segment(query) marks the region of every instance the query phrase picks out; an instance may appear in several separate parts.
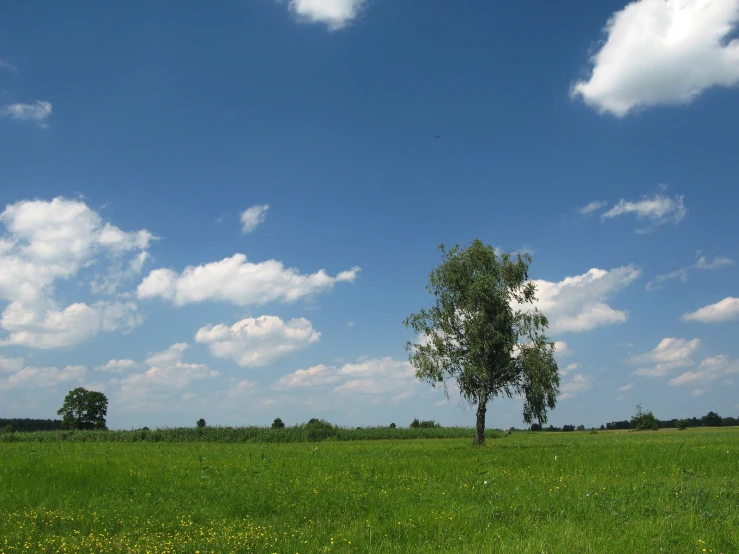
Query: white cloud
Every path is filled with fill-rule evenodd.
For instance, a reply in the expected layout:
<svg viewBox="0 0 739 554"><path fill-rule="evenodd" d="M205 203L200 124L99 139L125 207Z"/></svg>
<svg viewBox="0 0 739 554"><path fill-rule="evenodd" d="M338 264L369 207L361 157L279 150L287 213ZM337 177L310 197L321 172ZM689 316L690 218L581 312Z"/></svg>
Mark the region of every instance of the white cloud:
<svg viewBox="0 0 739 554"><path fill-rule="evenodd" d="M554 350L556 354L563 357L568 356L572 354L572 352L569 348L567 342L563 341L554 341Z"/></svg>
<svg viewBox="0 0 739 554"><path fill-rule="evenodd" d="M195 337L196 342L208 345L213 356L234 360L240 367L259 367L264 366L289 353L303 349L319 340L321 334L314 330L310 321L304 318L293 319L287 322L276 316L263 315L257 318L245 318L228 327L222 324L203 327L198 330Z"/></svg>
<svg viewBox="0 0 739 554"><path fill-rule="evenodd" d="M0 372L12 372L19 371L23 366L24 362L23 358L6 358L0 355Z"/></svg>
<svg viewBox="0 0 739 554"><path fill-rule="evenodd" d="M128 302L97 302L91 306L80 301L63 308L52 298L57 281L70 279L85 268L102 261L121 262L127 256L134 256L134 264L141 260L154 236L146 230L126 232L106 222L83 202L59 197L49 201L38 200L22 201L8 205L0 215L0 222L5 228L5 233L0 234L0 299L9 302L0 316L0 328L10 333L0 344L18 344L38 348L54 348L74 345L96 335L99 331L130 330L141 322L135 304Z"/></svg>
<svg viewBox="0 0 739 554"><path fill-rule="evenodd" d="M408 361L396 360L390 357L362 360L356 363L347 363L340 367L320 365L304 370L298 370L279 379L275 384L276 389L298 389L322 387L331 387L332 393L341 397L349 397L353 398L371 396L377 397L382 401L398 400L399 394L405 399L421 383L415 379L415 372Z"/></svg>
<svg viewBox="0 0 739 554"><path fill-rule="evenodd" d="M30 121L42 128L49 127L46 121L50 116L52 112L52 103L44 101L37 101L32 104L17 103L0 107L0 117L8 117L15 120L24 121Z"/></svg>
<svg viewBox="0 0 739 554"><path fill-rule="evenodd" d="M69 365L60 370L55 367L26 367L16 372L11 374L4 380L0 380L0 389L6 389L35 388L39 387L46 388L51 388L62 382L74 382L81 383L87 371L85 367L80 365Z"/></svg>
<svg viewBox="0 0 739 554"><path fill-rule="evenodd" d="M211 300L227 301L240 306L253 305L260 305L276 300L290 302L331 289L337 282L353 282L361 268L355 267L350 270L341 272L334 277L329 276L323 269L311 274L300 274L297 269L284 267L280 261L272 260L256 263L247 262L245 254L236 254L232 257L198 266L188 266L180 275L168 269L153 270L140 284L137 291L139 299L160 297L180 305Z"/></svg>
<svg viewBox="0 0 739 554"><path fill-rule="evenodd" d="M667 384L675 386L684 385L707 384L732 375L739 374L739 360L731 360L727 355L721 355L704 359L696 369L688 371L670 380Z"/></svg>
<svg viewBox="0 0 739 554"><path fill-rule="evenodd" d="M0 59L0 69L8 70L9 71L16 74L18 73L18 68L6 60L4 59Z"/></svg>
<svg viewBox="0 0 739 554"><path fill-rule="evenodd" d="M691 321L695 321L703 323L711 323L731 321L739 318L739 298L731 297L727 297L717 303L705 306L694 312L683 314L680 319L687 322Z"/></svg>
<svg viewBox="0 0 739 554"><path fill-rule="evenodd" d="M563 377L571 373L580 367L580 363L572 363L567 365L564 369L560 369L559 371L560 377Z"/></svg>
<svg viewBox="0 0 739 554"><path fill-rule="evenodd" d="M684 205L684 196L669 197L661 194L655 194L651 197L644 195L640 201L627 201L623 198L612 208L601 215L601 221L614 218L623 215L634 214L638 220L646 220L653 226L658 226L670 222L677 224L686 216L687 211ZM636 229L637 234L651 231L654 227Z"/></svg>
<svg viewBox="0 0 739 554"><path fill-rule="evenodd" d="M95 367L96 371L115 373L123 373L135 369L138 365L133 359L119 359L121 360L111 359L105 364Z"/></svg>
<svg viewBox="0 0 739 554"><path fill-rule="evenodd" d="M665 375L675 369L693 365L694 361L690 357L701 347L701 341L696 338L689 341L685 339L671 338L664 338L660 342L657 347L650 352L634 356L630 359L630 363L644 366L639 368L632 374L648 377L660 377Z"/></svg>
<svg viewBox="0 0 739 554"><path fill-rule="evenodd" d="M607 205L607 202L603 201L593 201L586 205L582 207L578 210L580 214L584 215L588 215L592 213L601 209Z"/></svg>
<svg viewBox="0 0 739 554"><path fill-rule="evenodd" d="M634 383L632 382L628 383L628 384L618 388L617 390L622 393L625 392L627 392L633 389L634 387Z"/></svg>
<svg viewBox="0 0 739 554"><path fill-rule="evenodd" d="M560 400L570 399L584 392L589 391L592 387L592 377L581 373L579 374L574 374L571 379L560 387Z"/></svg>
<svg viewBox="0 0 739 554"><path fill-rule="evenodd" d="M689 103L706 89L716 86L732 86L739 83L739 39L729 39L739 20L739 0L636 0L613 14L606 24L604 32L607 36L601 48L590 60L593 66L591 76L585 81L577 81L572 90L573 97L581 96L588 105L622 118L633 109L663 104L676 105Z"/></svg>
<svg viewBox="0 0 739 554"><path fill-rule="evenodd" d="M613 309L605 301L639 277L642 272L634 266L630 265L609 270L593 268L584 274L566 278L559 282L552 282L541 280L533 280L537 288L537 307L548 317L552 334L567 332L580 332L589 331L597 327L626 322L627 312ZM516 303L514 309L521 308Z"/></svg>
<svg viewBox="0 0 739 554"><path fill-rule="evenodd" d="M691 395L696 397L701 396L708 390L704 387L705 388L698 388L694 389L691 393Z"/></svg>
<svg viewBox="0 0 739 554"><path fill-rule="evenodd" d="M137 396L146 397L154 390L165 392L172 388L182 389L194 381L220 376L220 372L212 370L204 364L191 364L182 362L183 353L190 347L187 343L176 343L163 351L152 355L145 361L150 367L146 372L130 374L120 381L122 388L121 393L129 403Z"/></svg>
<svg viewBox="0 0 739 554"><path fill-rule="evenodd" d="M707 270L716 270L734 265L734 260L727 257L717 257L710 261L704 256L702 256L699 250L697 259L694 265L681 268L667 274L658 275L646 284L646 289L652 291L661 288L662 284L668 281L679 278L682 283L687 282L690 271L694 269Z"/></svg>
<svg viewBox="0 0 739 554"><path fill-rule="evenodd" d="M269 205L266 204L262 205L255 205L250 207L241 213L240 217L242 225L242 229L243 233L249 233L256 229L256 227L265 221L266 217L266 213L269 208Z"/></svg>
<svg viewBox="0 0 739 554"><path fill-rule="evenodd" d="M301 20L313 23L321 23L325 24L332 30L337 30L346 26L359 15L366 1L367 0L289 0L289 9Z"/></svg>

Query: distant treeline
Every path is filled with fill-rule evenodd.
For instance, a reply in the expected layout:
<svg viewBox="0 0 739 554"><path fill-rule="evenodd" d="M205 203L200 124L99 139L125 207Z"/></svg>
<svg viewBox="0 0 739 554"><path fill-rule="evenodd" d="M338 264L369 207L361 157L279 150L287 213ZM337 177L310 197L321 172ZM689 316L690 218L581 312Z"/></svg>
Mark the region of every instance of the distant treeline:
<svg viewBox="0 0 739 554"><path fill-rule="evenodd" d="M59 441L86 442L212 442L234 443L257 442L262 443L340 441L369 440L395 440L433 438L473 438L475 434L474 428L450 427L381 427L343 428L321 420L285 428L259 427L202 427L125 430L94 431L90 430L66 430L25 433L10 433L0 434L0 442L55 442ZM485 436L489 439L496 439L505 435L501 430L487 430Z"/></svg>
<svg viewBox="0 0 739 554"><path fill-rule="evenodd" d="M61 429L62 420L18 418L8 419L0 419L0 432L23 432L46 431L52 431Z"/></svg>
<svg viewBox="0 0 739 554"><path fill-rule="evenodd" d="M731 426L739 426L739 418L729 417L722 417L714 412L710 412L701 418L694 417L689 419L683 419L657 420L659 428L676 428L681 427L680 422L683 428L692 427L708 427ZM565 425L562 427L556 427L551 425L546 427L539 424L533 424L530 428L531 431L543 431L556 432L581 431L586 429L584 425ZM632 420L615 421L600 426L600 430L630 430L636 428L636 422L632 417Z"/></svg>

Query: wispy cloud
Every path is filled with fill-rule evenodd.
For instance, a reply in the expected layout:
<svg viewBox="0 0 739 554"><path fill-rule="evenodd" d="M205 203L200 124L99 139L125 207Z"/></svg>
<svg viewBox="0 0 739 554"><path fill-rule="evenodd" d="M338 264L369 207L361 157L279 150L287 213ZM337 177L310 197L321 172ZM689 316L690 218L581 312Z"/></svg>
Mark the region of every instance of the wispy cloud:
<svg viewBox="0 0 739 554"><path fill-rule="evenodd" d="M646 195L636 201L629 201L622 199L613 207L601 215L601 221L603 221L624 215L635 215L638 220L648 220L650 227L636 229L637 234L649 232L655 227L669 223L677 224L684 219L687 213L684 203L684 197L679 195L671 197L660 194L655 194L651 196Z"/></svg>
<svg viewBox="0 0 739 554"><path fill-rule="evenodd" d="M34 123L41 128L48 128L47 120L52 115L52 103L44 101L37 101L32 104L17 103L0 107L0 117L6 117L20 121L29 121Z"/></svg>
<svg viewBox="0 0 739 554"><path fill-rule="evenodd" d="M734 265L734 260L727 257L717 257L710 261L698 251L698 258L695 264L681 268L666 274L658 275L646 284L646 289L650 291L657 290L666 282L671 280L678 279L683 283L688 281L689 274L693 269L706 270L715 270L728 267Z"/></svg>
<svg viewBox="0 0 739 554"><path fill-rule="evenodd" d="M596 211L600 210L607 205L607 201L593 201L588 204L578 209L579 213L583 215L589 215Z"/></svg>
<svg viewBox="0 0 739 554"><path fill-rule="evenodd" d="M249 233L255 230L257 226L258 226L265 221L267 212L269 208L269 205L266 204L262 205L255 205L250 207L243 211L240 215L242 226L242 233Z"/></svg>

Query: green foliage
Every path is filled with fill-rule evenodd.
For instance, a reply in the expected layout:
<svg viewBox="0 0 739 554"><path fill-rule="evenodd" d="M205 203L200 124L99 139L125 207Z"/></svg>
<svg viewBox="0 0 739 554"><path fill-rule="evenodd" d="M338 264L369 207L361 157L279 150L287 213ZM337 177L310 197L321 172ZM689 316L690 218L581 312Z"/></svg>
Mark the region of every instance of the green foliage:
<svg viewBox="0 0 739 554"><path fill-rule="evenodd" d="M13 433L13 427L10 425L5 425L1 427L0 428L0 435L3 434L8 434Z"/></svg>
<svg viewBox="0 0 739 554"><path fill-rule="evenodd" d="M637 405L637 413L632 417L631 422L632 427L638 431L649 430L659 430L659 424L656 418L651 411L642 411L641 405Z"/></svg>
<svg viewBox="0 0 739 554"><path fill-rule="evenodd" d="M415 418L410 425L410 428L414 428L415 429L420 428L420 421L416 418Z"/></svg>
<svg viewBox="0 0 739 554"><path fill-rule="evenodd" d="M63 406L58 410L57 414L62 416L62 428L70 430L86 430L90 429L105 430L107 427L105 418L107 414L108 401L106 396L101 392L93 391L89 391L82 387L78 387L68 393L64 400Z"/></svg>
<svg viewBox="0 0 739 554"><path fill-rule="evenodd" d="M20 418L6 419L0 418L0 427L11 426L14 431L27 432L45 430L56 430L61 429L62 420L40 419Z"/></svg>
<svg viewBox="0 0 739 554"><path fill-rule="evenodd" d="M676 426L678 430L684 430L688 428L689 424L688 420L683 419L676 421Z"/></svg>
<svg viewBox="0 0 739 554"><path fill-rule="evenodd" d="M509 254L498 255L493 248L476 239L466 250L456 246L447 251L441 244L442 263L431 272L427 289L435 298L434 306L409 316L404 323L422 338L419 342L406 344L410 362L416 371L416 377L435 386L455 380L462 397L473 405L477 405L477 443L484 441L486 403L498 396L512 397L520 395L524 398L523 420L530 425L534 421L546 422L548 409L554 409L559 391L559 373L554 357L554 344L543 334L548 324L546 316L531 306L535 301L535 284L529 280L528 271L531 260L529 255L518 255L514 261ZM512 303L519 305L522 309L513 310Z"/></svg>
<svg viewBox="0 0 739 554"><path fill-rule="evenodd" d="M722 419L720 415L712 411L711 411L706 415L701 418L702 426L718 427L722 425Z"/></svg>
<svg viewBox="0 0 739 554"><path fill-rule="evenodd" d="M578 425L576 429L578 431L585 431L585 426L581 424L582 425Z"/></svg>
<svg viewBox="0 0 739 554"><path fill-rule="evenodd" d="M571 432L575 431L575 426L573 425L564 425L562 429L563 432Z"/></svg>
<svg viewBox="0 0 739 554"><path fill-rule="evenodd" d="M394 429L396 428L396 424L394 422L390 424L389 428Z"/></svg>
<svg viewBox="0 0 739 554"><path fill-rule="evenodd" d="M272 429L284 429L285 425L283 421L278 416L273 422L271 426Z"/></svg>
<svg viewBox="0 0 739 554"><path fill-rule="evenodd" d="M202 418L196 422L196 427L200 429L202 429L206 427L206 421Z"/></svg>

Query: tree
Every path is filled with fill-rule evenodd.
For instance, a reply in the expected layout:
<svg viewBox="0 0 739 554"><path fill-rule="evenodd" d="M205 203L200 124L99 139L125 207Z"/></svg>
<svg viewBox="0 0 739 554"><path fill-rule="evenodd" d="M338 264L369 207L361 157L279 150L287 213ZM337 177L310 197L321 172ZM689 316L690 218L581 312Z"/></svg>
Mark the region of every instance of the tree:
<svg viewBox="0 0 739 554"><path fill-rule="evenodd" d="M420 428L421 425L420 424L419 420L416 418L415 418L410 425L411 428Z"/></svg>
<svg viewBox="0 0 739 554"><path fill-rule="evenodd" d="M441 244L442 263L430 273L427 289L436 299L433 306L408 317L404 323L419 335L418 343L406 343L410 362L415 369L416 377L435 386L443 383L446 394L448 380L455 380L461 396L472 405L477 405L475 444L484 444L485 419L488 402L498 396L520 396L524 399L523 420L530 425L534 420L544 423L547 419L547 408L554 409L559 391L559 373L554 357L554 344L543 334L549 322L539 310L526 305L535 303L536 286L527 278L531 256L519 254L514 261L509 254L498 255L493 248L476 239L466 250L456 246L448 250Z"/></svg>
<svg viewBox="0 0 739 554"><path fill-rule="evenodd" d="M637 405L637 413L631 418L631 424L637 431L648 430L659 430L659 425L657 420L651 411L644 412L641 407L641 405Z"/></svg>
<svg viewBox="0 0 739 554"><path fill-rule="evenodd" d="M687 429L688 425L688 420L683 419L676 421L676 426L678 430L683 430Z"/></svg>
<svg viewBox="0 0 739 554"><path fill-rule="evenodd" d="M101 392L93 391L89 391L82 387L78 387L67 394L64 400L63 406L58 410L57 414L62 416L62 428L67 429L107 429L105 418L107 414L108 401L106 396Z"/></svg>
<svg viewBox="0 0 739 554"><path fill-rule="evenodd" d="M284 429L285 425L283 421L278 416L273 422L271 426L272 429Z"/></svg>
<svg viewBox="0 0 739 554"><path fill-rule="evenodd" d="M722 425L722 419L720 415L710 410L709 413L701 418L703 426L709 426L716 427Z"/></svg>
<svg viewBox="0 0 739 554"><path fill-rule="evenodd" d="M201 429L206 427L206 421L202 418L200 418L196 423L197 428L199 428Z"/></svg>

